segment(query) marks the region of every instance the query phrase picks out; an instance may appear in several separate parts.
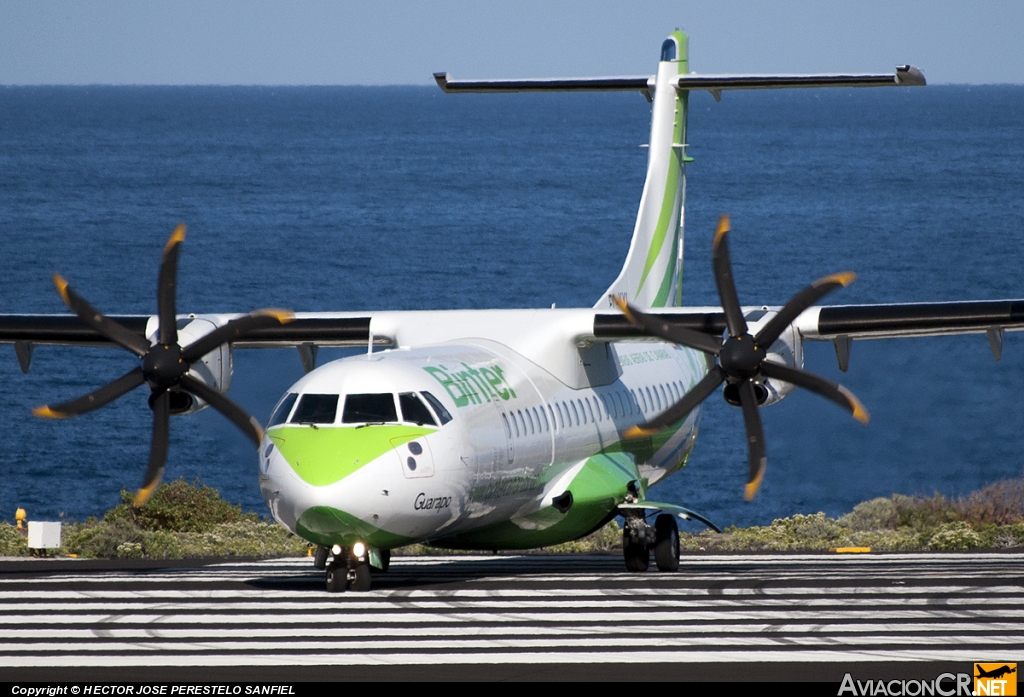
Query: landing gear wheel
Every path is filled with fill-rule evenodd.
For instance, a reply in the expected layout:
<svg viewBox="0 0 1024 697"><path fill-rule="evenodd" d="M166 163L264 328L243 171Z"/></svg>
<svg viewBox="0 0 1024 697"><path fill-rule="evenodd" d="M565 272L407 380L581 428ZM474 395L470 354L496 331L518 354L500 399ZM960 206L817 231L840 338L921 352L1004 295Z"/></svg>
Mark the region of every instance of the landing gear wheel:
<svg viewBox="0 0 1024 697"><path fill-rule="evenodd" d="M352 571L353 577L350 587L352 591L359 592L365 592L370 590L371 586L371 577L370 566L367 562L363 561L357 564Z"/></svg>
<svg viewBox="0 0 1024 697"><path fill-rule="evenodd" d="M314 568L322 570L326 568L327 560L330 553L330 548L322 545L317 545L314 554Z"/></svg>
<svg viewBox="0 0 1024 697"><path fill-rule="evenodd" d="M674 515L662 514L657 516L655 523L656 540L654 548L654 553L656 565L659 571L677 571L679 567L679 541L678 528Z"/></svg>
<svg viewBox="0 0 1024 697"><path fill-rule="evenodd" d="M336 593L345 591L348 585L348 569L344 564L340 565L335 562L327 566L326 575L326 588L328 592Z"/></svg>
<svg viewBox="0 0 1024 697"><path fill-rule="evenodd" d="M626 569L631 572L643 572L647 570L649 563L649 551L643 544L628 540L630 536L624 535L623 540L623 552Z"/></svg>

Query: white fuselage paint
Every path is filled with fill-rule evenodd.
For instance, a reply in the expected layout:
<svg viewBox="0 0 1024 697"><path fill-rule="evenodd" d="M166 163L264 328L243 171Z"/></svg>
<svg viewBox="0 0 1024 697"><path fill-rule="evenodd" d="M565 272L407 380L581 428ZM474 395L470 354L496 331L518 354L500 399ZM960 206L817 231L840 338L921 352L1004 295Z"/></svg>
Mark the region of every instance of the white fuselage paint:
<svg viewBox="0 0 1024 697"><path fill-rule="evenodd" d="M522 527L544 524L531 515L552 507L552 500L565 491L588 458L620 442L625 429L649 419L674 402L706 373L705 359L698 351L652 342L606 344L611 367L619 376L606 384L573 387L504 344L482 339L465 339L459 341L352 357L326 364L301 379L288 392L329 394L432 392L452 415L452 421L415 441L423 449L414 472L404 465L408 446L404 442L337 482L318 487L301 480L275 448L266 456L268 439L261 453L261 489L275 518L294 532L300 515L312 507L331 506L396 535L423 541L507 521L522 521ZM694 411L646 461L635 463L640 477L652 485L685 463L695 437L700 412ZM486 370L499 371L504 382L489 387ZM570 345L567 350L580 362L581 352ZM338 423L317 429L357 427Z"/></svg>

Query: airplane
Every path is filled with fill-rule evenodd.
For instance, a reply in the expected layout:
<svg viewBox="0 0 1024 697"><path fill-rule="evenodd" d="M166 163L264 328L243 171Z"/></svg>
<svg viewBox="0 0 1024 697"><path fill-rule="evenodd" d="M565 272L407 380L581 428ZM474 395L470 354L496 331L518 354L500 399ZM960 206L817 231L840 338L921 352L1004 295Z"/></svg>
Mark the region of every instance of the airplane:
<svg viewBox="0 0 1024 697"><path fill-rule="evenodd" d="M713 524L695 511L648 497L650 489L686 465L698 433L701 403L717 390L743 413L748 449L747 500L755 496L766 472L767 456L759 409L778 402L799 387L818 393L866 423L868 412L850 391L803 369L803 341L831 341L845 372L853 339L985 332L998 359L1004 331L1024 328L1024 300L871 305L817 306L822 297L853 282L853 272L838 272L813 282L782 307L744 306L737 295L729 252L730 220L721 218L712 244L712 267L722 307L680 307L689 92L704 89L719 99L728 90L825 87L924 86L923 73L909 64L887 74L771 75L700 75L689 72L687 34L676 29L662 43L656 75L635 77L460 81L438 72L434 79L445 93L615 90L640 92L652 105L647 174L632 238L621 272L592 308L294 313L284 310L195 315L178 313L174 288L185 226L176 227L162 252L156 315L106 316L94 308L59 275L53 277L59 294L74 315L0 315L0 342L13 343L20 365L27 372L35 344L121 346L141 361L123 376L83 397L33 410L41 418L65 418L92 411L146 384L154 421L150 458L135 504L141 507L161 480L167 455L170 417L213 407L243 431L258 448L260 490L274 519L316 547L315 563L331 592L371 589L371 570L387 571L392 549L415 543L474 550L529 549L577 539L622 516L624 565L631 572L647 571L652 559L661 572L679 569L678 516ZM226 395L235 348L297 347L307 373L278 401L265 428ZM366 353L315 366L319 347L366 346Z"/></svg>

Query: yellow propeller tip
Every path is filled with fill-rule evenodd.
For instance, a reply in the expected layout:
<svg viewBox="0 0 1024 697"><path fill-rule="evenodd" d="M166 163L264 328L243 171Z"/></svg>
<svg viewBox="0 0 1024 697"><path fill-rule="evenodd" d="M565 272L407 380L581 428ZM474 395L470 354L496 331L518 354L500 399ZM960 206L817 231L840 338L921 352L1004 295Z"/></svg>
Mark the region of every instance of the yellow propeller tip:
<svg viewBox="0 0 1024 697"><path fill-rule="evenodd" d="M268 308L259 311L258 314L272 317L278 320L281 324L285 324L294 321L295 317L294 312L286 309L272 308Z"/></svg>
<svg viewBox="0 0 1024 697"><path fill-rule="evenodd" d="M844 287L848 286L856 280L857 276L855 272L848 271L833 274L830 276L826 277L825 281L838 283Z"/></svg>
<svg viewBox="0 0 1024 697"><path fill-rule="evenodd" d="M187 226L182 223L176 227L170 236L164 250L165 253L175 246L181 243L185 240Z"/></svg>
<svg viewBox="0 0 1024 697"><path fill-rule="evenodd" d="M630 439L643 438L648 437L656 433L656 429L646 429L638 425L634 425L625 431L623 435L625 438Z"/></svg>
<svg viewBox="0 0 1024 697"><path fill-rule="evenodd" d="M854 394L846 388L840 385L838 390L845 396L849 403L853 418L865 425L870 421L870 415L864 406Z"/></svg>
<svg viewBox="0 0 1024 697"><path fill-rule="evenodd" d="M43 406L36 407L32 409L32 414L37 417L41 418L58 419L66 418L68 415L64 413L52 410L48 405L41 405Z"/></svg>
<svg viewBox="0 0 1024 697"><path fill-rule="evenodd" d="M148 501L159 482L159 479L148 487L140 488L132 504L133 508L140 508Z"/></svg>
<svg viewBox="0 0 1024 697"><path fill-rule="evenodd" d="M752 501L756 496L763 480L765 468L763 466L756 477L745 485L744 492L744 500L747 502Z"/></svg>
<svg viewBox="0 0 1024 697"><path fill-rule="evenodd" d="M730 219L728 214L721 215L717 226L713 243L716 247L720 242L722 237L730 231Z"/></svg>
<svg viewBox="0 0 1024 697"><path fill-rule="evenodd" d="M58 273L54 273L52 277L53 282L57 290L65 304L69 304L69 296L67 290L69 284L65 278Z"/></svg>

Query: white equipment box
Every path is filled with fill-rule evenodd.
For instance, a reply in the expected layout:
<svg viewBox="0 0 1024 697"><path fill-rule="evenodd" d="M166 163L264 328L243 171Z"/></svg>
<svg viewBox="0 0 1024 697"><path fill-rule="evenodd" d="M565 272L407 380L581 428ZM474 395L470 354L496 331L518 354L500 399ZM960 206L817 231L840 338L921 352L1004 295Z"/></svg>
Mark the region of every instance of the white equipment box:
<svg viewBox="0 0 1024 697"><path fill-rule="evenodd" d="M28 521L28 547L31 549L55 549L61 546L61 522L48 522Z"/></svg>

